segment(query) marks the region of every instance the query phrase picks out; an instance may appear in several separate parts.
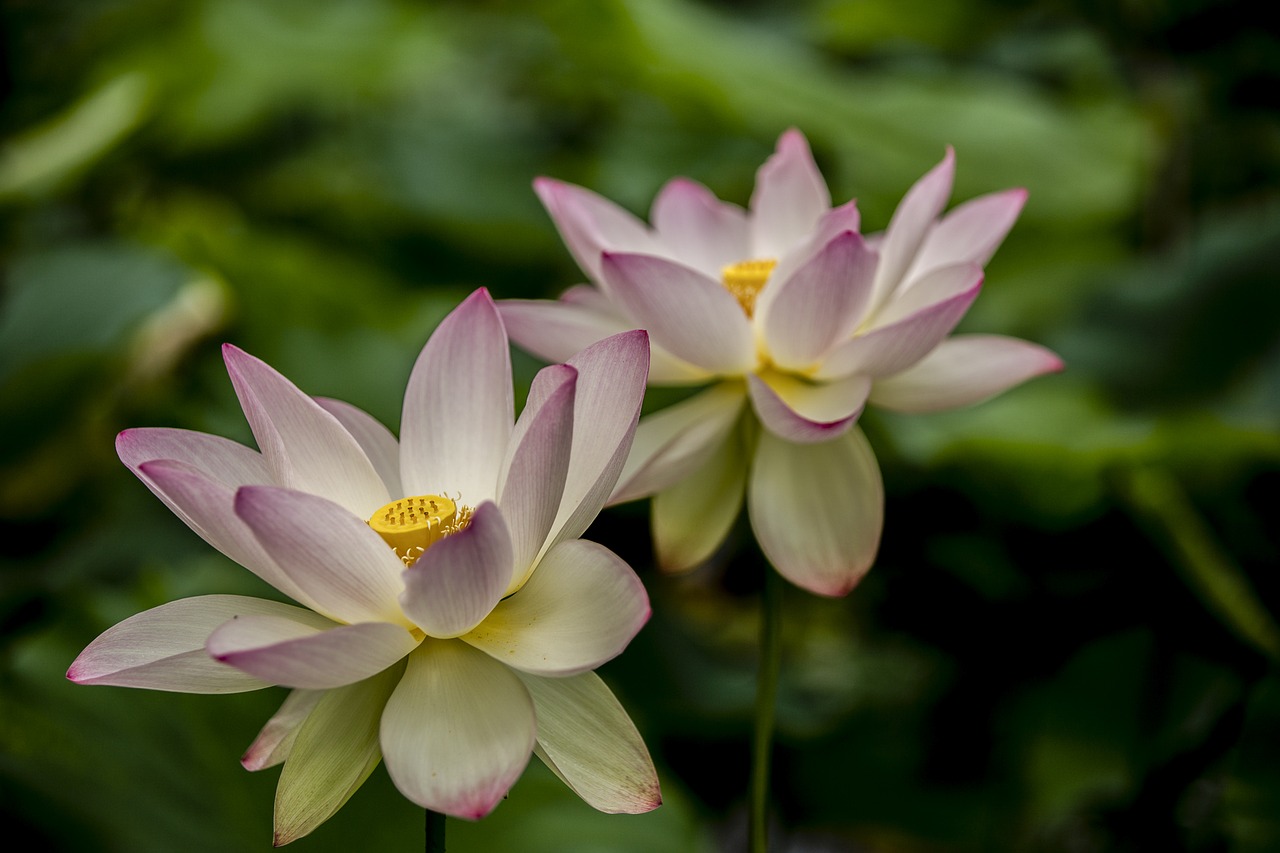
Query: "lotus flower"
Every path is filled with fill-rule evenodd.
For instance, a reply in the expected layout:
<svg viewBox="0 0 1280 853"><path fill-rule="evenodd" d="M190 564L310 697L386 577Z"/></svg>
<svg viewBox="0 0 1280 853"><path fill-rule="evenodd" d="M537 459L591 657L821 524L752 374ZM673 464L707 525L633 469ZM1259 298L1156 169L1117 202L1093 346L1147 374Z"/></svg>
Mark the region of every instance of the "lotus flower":
<svg viewBox="0 0 1280 853"><path fill-rule="evenodd" d="M880 541L884 494L874 454L855 423L867 402L903 412L927 412L975 403L1062 364L1055 354L1022 340L990 335L948 336L979 292L984 266L1012 226L1026 198L1022 189L982 196L939 218L952 189L953 152L909 190L883 233L863 238L855 202L835 207L803 136L792 129L781 136L776 151L760 169L748 211L719 200L705 187L681 177L666 184L652 205L652 227L587 189L543 178L534 187L590 283L572 288L557 301L509 300L498 305L509 333L519 345L550 361L623 329L645 328L652 338L650 384L709 384L707 390L643 420L613 502L654 495L653 525L659 562L670 571L692 568L713 553L727 534L745 495L752 526L765 554L784 577L811 592L839 597L853 588L871 565Z"/></svg>
<svg viewBox="0 0 1280 853"><path fill-rule="evenodd" d="M443 321L417 359L406 393L400 443L375 419L349 404L307 396L265 363L229 345L223 348L228 371L261 452L219 437L176 429L133 429L119 435L117 448L124 463L199 536L302 606L235 595L207 595L171 602L126 619L93 641L67 671L72 681L197 693L230 693L280 685L294 689L241 760L252 771L284 762L276 797L275 838L278 845L305 835L337 811L383 758L394 784L409 800L436 811L474 820L489 812L518 778L533 752L590 805L607 812L644 812L660 804L656 775L644 745L626 713L593 669L621 652L650 615L646 592L634 572L608 549L578 538L606 501L632 442L645 382L648 340L642 331L612 336L536 376L520 419L514 422L508 339L487 291L476 292Z"/></svg>

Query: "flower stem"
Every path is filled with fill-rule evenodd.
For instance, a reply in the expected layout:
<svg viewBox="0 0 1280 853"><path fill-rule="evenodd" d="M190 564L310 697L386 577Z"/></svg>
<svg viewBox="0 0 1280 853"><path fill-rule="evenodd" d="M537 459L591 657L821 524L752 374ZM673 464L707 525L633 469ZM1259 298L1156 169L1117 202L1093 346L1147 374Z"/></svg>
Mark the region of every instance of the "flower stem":
<svg viewBox="0 0 1280 853"><path fill-rule="evenodd" d="M426 808L425 813L425 853L445 853L446 823L446 816Z"/></svg>
<svg viewBox="0 0 1280 853"><path fill-rule="evenodd" d="M759 647L760 660L757 685L753 739L753 762L750 797L750 818L749 837L751 853L766 853L768 846L768 802L772 745L781 654L781 629L783 586L782 579L772 567L766 567L766 575L762 598Z"/></svg>

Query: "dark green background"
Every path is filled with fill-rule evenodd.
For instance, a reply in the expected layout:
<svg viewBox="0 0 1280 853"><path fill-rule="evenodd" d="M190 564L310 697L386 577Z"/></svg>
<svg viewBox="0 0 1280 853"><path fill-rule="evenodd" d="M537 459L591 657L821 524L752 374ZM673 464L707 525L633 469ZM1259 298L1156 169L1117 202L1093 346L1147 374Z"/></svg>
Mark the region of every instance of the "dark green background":
<svg viewBox="0 0 1280 853"><path fill-rule="evenodd" d="M788 589L776 789L780 835L797 851L1280 850L1280 434L1280 38L1255 22L1262 5L1239 2L924 0L450 2L197 0L10 0L3 4L6 73L0 135L0 814L9 837L36 837L35 850L194 852L267 849L276 770L249 775L236 761L284 691L207 698L70 685L62 673L98 632L133 613L184 594L264 591L257 580L203 545L117 462L111 440L124 426L181 426L249 439L217 351L228 340L273 363L309 392L352 400L395 427L404 380L431 328L464 295L482 284L499 297L550 296L581 279L529 187L539 173L584 184L643 214L663 180L683 173L741 204L781 130L803 129L838 201L857 196L867 230L881 229L903 191L955 144L958 200L1026 185L1031 197L962 329L1024 336L1060 351L1069 367L972 410L929 416L864 415L889 493L878 566L846 600L825 601ZM629 558L653 595L655 617L623 656L602 670L642 729L661 773L667 805L646 817L605 817L581 803L535 761L507 802L480 824L450 821L450 851L708 851L741 847L760 559L744 526L715 564L685 579L662 578L652 569L644 504L606 512L589 535ZM294 850L420 850L421 816L378 771L336 817ZM538 364L517 354L517 384L526 386Z"/></svg>

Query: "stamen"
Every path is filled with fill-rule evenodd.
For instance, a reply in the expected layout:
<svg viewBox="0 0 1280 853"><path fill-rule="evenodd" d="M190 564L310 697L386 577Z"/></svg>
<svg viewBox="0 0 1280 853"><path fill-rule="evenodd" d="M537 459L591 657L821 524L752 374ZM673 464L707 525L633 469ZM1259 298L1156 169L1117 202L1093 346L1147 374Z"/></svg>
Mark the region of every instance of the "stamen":
<svg viewBox="0 0 1280 853"><path fill-rule="evenodd" d="M371 528L383 538L407 567L412 565L429 547L447 536L465 529L470 523L473 512L472 508L457 503L455 499L439 495L424 495L404 498L390 503L376 511L368 522Z"/></svg>
<svg viewBox="0 0 1280 853"><path fill-rule="evenodd" d="M722 270L722 278L724 286L739 302L748 317L752 317L757 296L777 264L776 259L757 259L739 262L725 266Z"/></svg>

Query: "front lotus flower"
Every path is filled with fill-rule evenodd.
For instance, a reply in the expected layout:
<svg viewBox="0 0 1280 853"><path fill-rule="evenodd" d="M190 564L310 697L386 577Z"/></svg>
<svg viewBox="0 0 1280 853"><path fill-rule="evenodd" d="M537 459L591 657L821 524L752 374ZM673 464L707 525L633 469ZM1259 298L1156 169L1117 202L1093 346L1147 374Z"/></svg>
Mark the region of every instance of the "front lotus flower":
<svg viewBox="0 0 1280 853"><path fill-rule="evenodd" d="M508 340L489 294L481 289L444 320L418 357L406 392L400 441L368 414L343 402L308 397L268 365L233 347L223 348L227 367L261 453L220 437L174 429L128 429L116 442L121 459L202 538L302 606L225 594L182 599L139 614L108 630L87 647L67 671L72 681L199 693L231 693L280 684L294 689L241 760L249 770L284 764L276 793L275 843L301 838L333 814L383 759L399 791L427 809L475 820L490 811L518 778L533 751L585 801L602 811L637 813L661 802L654 767L631 721L593 669L620 653L649 617L648 597L633 571L608 549L579 539L612 490L633 439L647 370L647 338L642 331L613 336L538 374L519 420L514 420Z"/></svg>
<svg viewBox="0 0 1280 853"><path fill-rule="evenodd" d="M883 491L874 455L855 423L867 402L904 412L932 411L979 402L1040 373L1060 369L1061 361L1046 349L1017 339L985 335L948 336L979 292L984 266L1012 226L1026 198L1021 189L976 198L939 218L952 189L953 152L909 190L883 233L863 238L854 202L835 207L802 134L791 129L759 171L748 211L719 200L705 187L683 178L668 182L653 203L651 228L618 206L580 187L541 178L534 186L570 250L593 284L573 287L557 301L507 300L499 306L512 339L550 361L606 336L635 326L650 331L652 384L710 384L708 389L641 422L631 456L612 499L616 502L654 495L653 525L659 561L669 570L689 569L706 559L726 536L745 495L753 529L770 562L789 580L820 595L843 595L855 586L874 560L882 527Z"/></svg>

